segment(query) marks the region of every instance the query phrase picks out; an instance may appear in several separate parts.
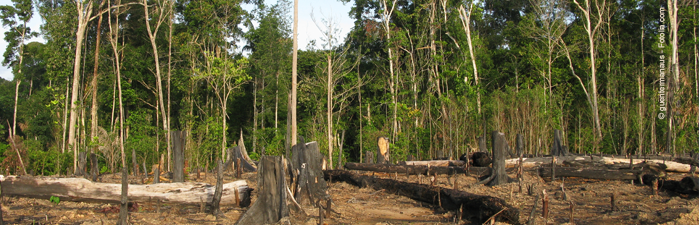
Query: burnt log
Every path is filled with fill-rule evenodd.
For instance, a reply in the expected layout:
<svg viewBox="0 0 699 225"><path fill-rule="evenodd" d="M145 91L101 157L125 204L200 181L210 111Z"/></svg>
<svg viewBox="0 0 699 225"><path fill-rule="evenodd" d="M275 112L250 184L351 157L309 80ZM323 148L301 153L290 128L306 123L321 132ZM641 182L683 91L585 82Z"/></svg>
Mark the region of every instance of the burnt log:
<svg viewBox="0 0 699 225"><path fill-rule="evenodd" d="M487 152L474 152L470 157L470 161L472 166L477 167L487 167L492 163L492 159L491 158Z"/></svg>
<svg viewBox="0 0 699 225"><path fill-rule="evenodd" d="M615 180L636 180L642 171L640 169L630 170L615 170L603 169L585 168L557 167L555 171L557 177L574 177L590 179ZM539 170L539 175L543 178L547 178L551 177L551 167L541 167Z"/></svg>
<svg viewBox="0 0 699 225"><path fill-rule="evenodd" d="M420 174L424 175L433 174L475 174L483 176L491 175L490 174L491 169L486 167L467 167L469 168L452 166L446 167L440 166L432 167L434 166L416 165L394 165L378 164L356 163L346 163L345 168L349 170L355 170L379 172L390 173L399 173L403 174L416 175Z"/></svg>
<svg viewBox="0 0 699 225"><path fill-rule="evenodd" d="M289 209L286 203L287 195L287 189L285 177L285 169L283 165L282 158L278 156L263 156L260 160L260 166L258 174L258 185L260 189L258 195L257 199L250 208L239 219L235 224L264 224L277 223L280 219L289 215Z"/></svg>
<svg viewBox="0 0 699 225"><path fill-rule="evenodd" d="M368 187L408 197L412 199L443 207L443 209L457 211L461 209L461 218L472 222L483 223L498 213L498 221L506 222L514 224L520 224L519 219L519 209L508 204L503 199L487 196L483 196L455 190L450 188L444 188L422 184L411 183L389 179L374 178L370 176L358 175L349 171L341 170L327 170L325 173L325 178L335 181L342 181L360 187Z"/></svg>

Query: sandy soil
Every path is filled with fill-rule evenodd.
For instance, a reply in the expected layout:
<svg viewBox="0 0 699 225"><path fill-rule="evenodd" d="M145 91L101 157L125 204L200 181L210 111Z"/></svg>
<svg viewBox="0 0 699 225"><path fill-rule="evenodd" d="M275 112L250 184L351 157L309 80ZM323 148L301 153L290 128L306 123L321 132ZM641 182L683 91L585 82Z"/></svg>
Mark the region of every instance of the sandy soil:
<svg viewBox="0 0 699 225"><path fill-rule="evenodd" d="M568 179L548 182L535 175L535 171L529 171L525 174L521 193L519 182L494 187L482 186L468 186L477 182L476 176L456 175L450 178L446 175L437 175L437 185L446 188L453 188L453 181L458 180L459 190L481 195L488 195L504 199L512 206L520 209L520 222L526 223L532 210L535 196L545 190L549 195L551 207L548 222L541 217L541 199L534 214L535 224L570 224L570 201L574 203L573 219L576 224L699 224L699 200L694 196L679 195L662 192L654 197L649 187L628 182L575 179ZM420 202L382 190L355 187L346 183L329 183L329 192L333 200L333 209L340 214L333 213L332 218L323 220L325 224L469 224L471 221L459 221L456 213L443 210L438 207ZM4 197L2 201L3 220L10 224L114 224L118 216L118 205L61 201L57 204L52 203L47 199L35 199L11 197ZM218 218L200 211L200 206L169 205L146 202L139 203L130 214L130 222L134 224L233 224L246 209L229 206L221 206L226 218ZM318 224L318 209L308 206L303 210L310 215L307 221L296 221L292 219L293 224ZM374 176L418 183L420 177L377 173ZM257 173L248 173L243 176L252 188L256 188ZM102 175L102 182L118 183L121 178L117 175ZM617 210L611 210L610 196L615 193ZM205 179L196 180L215 184L214 177L210 175ZM670 179L679 180L684 174L670 174ZM141 178L130 177L130 182L141 184ZM565 200L561 191L562 183L569 200ZM532 196L527 189L529 185L534 185ZM232 176L226 175L225 182L233 181ZM190 174L190 179L196 175Z"/></svg>

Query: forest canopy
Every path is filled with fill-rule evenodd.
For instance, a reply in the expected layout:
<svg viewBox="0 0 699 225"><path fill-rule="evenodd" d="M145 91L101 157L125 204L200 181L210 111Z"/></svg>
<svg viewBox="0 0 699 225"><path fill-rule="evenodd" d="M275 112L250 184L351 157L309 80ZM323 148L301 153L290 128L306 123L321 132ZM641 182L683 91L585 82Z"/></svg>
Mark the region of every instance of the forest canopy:
<svg viewBox="0 0 699 225"><path fill-rule="evenodd" d="M647 154L697 152L699 123L699 55L697 31L699 13L696 1L568 0L455 1L451 0L340 0L353 7L349 14L355 25L344 38L331 18L316 18L315 23L322 34L307 49L298 51L298 93L296 99L298 135L317 143L334 168L340 156L346 161L364 161L367 152L377 152L377 138L389 138L392 160L405 160L409 155L419 159L451 157L478 150L478 139L495 130L504 132L509 143L515 143L516 134L523 134L526 154L548 154L555 130L562 130L562 142L574 153ZM262 155L285 155L289 153L291 117L293 1L281 0L272 5L260 0L13 0L0 8L6 43L2 64L13 69L13 81L0 80L0 170L16 174L25 168L38 174L74 173L79 152L96 153L101 172L115 172L135 158L138 164L157 164L161 157L170 160L172 131L186 131L185 157L191 167L213 166L216 159L226 158L226 149L244 143L253 160ZM33 17L42 17L41 30L31 30L26 23ZM44 36L45 43L26 41L38 35ZM252 10L243 9L242 4L254 5Z"/></svg>

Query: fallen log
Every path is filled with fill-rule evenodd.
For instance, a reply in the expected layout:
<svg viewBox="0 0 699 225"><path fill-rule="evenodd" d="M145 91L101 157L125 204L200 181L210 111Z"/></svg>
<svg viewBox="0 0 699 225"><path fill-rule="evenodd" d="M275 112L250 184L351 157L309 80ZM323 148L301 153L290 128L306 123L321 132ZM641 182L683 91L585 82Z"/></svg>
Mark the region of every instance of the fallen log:
<svg viewBox="0 0 699 225"><path fill-rule="evenodd" d="M477 195L453 189L405 182L387 179L374 178L370 176L357 175L349 171L339 170L325 170L325 179L331 179L334 181L343 181L356 186L365 187L371 187L379 190L383 189L389 192L408 197L420 201L435 205L438 205L447 210L457 210L462 209L462 219L474 222L483 223L495 215L499 216L499 221L515 224L520 224L519 219L519 210L515 207L508 205L504 200L494 197Z"/></svg>
<svg viewBox="0 0 699 225"><path fill-rule="evenodd" d="M461 166L465 165L465 162L460 160L430 160L426 161L402 161L397 164L402 165L414 165L414 166L418 165L423 166L428 166L428 165L432 167L438 166L442 167L455 166Z"/></svg>
<svg viewBox="0 0 699 225"><path fill-rule="evenodd" d="M398 165L380 164L358 163L346 163L345 168L349 170L357 170L378 172L391 173L396 173L414 175L420 174L424 175L437 173L440 174L474 174L482 176L489 176L491 169L487 167L467 167L469 168L450 166L449 167L443 166L434 166L436 167L420 165Z"/></svg>
<svg viewBox="0 0 699 225"><path fill-rule="evenodd" d="M557 167L555 171L557 177L574 177L592 179L615 180L636 180L638 176L642 171L641 169L627 170L613 170L603 169L581 168L561 167ZM539 170L539 176L546 178L547 177L551 178L551 167L541 167Z"/></svg>
<svg viewBox="0 0 699 225"><path fill-rule="evenodd" d="M102 183L92 182L83 178L61 178L18 176L0 176L0 182L2 182L2 195L44 199L48 199L52 196L59 197L61 201L116 203L121 203L121 184ZM159 200L163 203L199 205L203 201L211 203L216 188L210 184L186 182L187 183L164 183L145 185L128 185L128 198L130 202L146 202ZM250 193L253 189L248 187L246 180L239 180L223 185L223 195L221 199L221 205L229 205L236 204L235 193L237 189L240 206L244 207L250 204Z"/></svg>

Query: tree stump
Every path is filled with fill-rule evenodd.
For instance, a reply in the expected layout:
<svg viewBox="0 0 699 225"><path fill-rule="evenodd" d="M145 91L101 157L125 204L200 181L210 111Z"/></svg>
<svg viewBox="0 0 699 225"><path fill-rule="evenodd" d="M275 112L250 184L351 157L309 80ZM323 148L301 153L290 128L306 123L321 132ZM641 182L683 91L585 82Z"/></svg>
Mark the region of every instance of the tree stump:
<svg viewBox="0 0 699 225"><path fill-rule="evenodd" d="M493 186L508 183L509 179L506 172L506 156L507 142L505 138L504 134L498 131L492 131L493 155L493 164L492 173L490 179L487 184L490 186Z"/></svg>
<svg viewBox="0 0 699 225"><path fill-rule="evenodd" d="M173 161L173 182L184 182L184 150L187 132L183 131L172 131L171 134L172 147Z"/></svg>
<svg viewBox="0 0 699 225"><path fill-rule="evenodd" d="M220 160L218 160L217 167L217 181L215 190L213 198L211 204L211 208L210 213L217 217L218 217L223 214L220 210L220 204L222 195L223 187L223 162Z"/></svg>
<svg viewBox="0 0 699 225"><path fill-rule="evenodd" d="M87 178L86 170L86 166L87 162L86 152L79 152L78 157L78 167L76 172L75 170L75 175L78 176L83 176L83 175Z"/></svg>
<svg viewBox="0 0 699 225"><path fill-rule="evenodd" d="M97 181L97 178L100 172L99 169L98 160L95 153L91 153L90 156L91 167L91 171L92 181L95 182Z"/></svg>
<svg viewBox="0 0 699 225"><path fill-rule="evenodd" d="M365 163L373 164L374 162L374 156L373 152L369 151L366 151L365 158Z"/></svg>
<svg viewBox="0 0 699 225"><path fill-rule="evenodd" d="M124 168L122 168L121 194L120 209L119 218L117 222L117 224L124 225L128 225L128 184L127 179L128 173L128 169Z"/></svg>
<svg viewBox="0 0 699 225"><path fill-rule="evenodd" d="M556 156L566 156L567 154L567 150L566 148L564 152L563 146L564 147L561 140L562 133L561 131L556 129L555 131L554 129L554 141L551 147L551 155Z"/></svg>
<svg viewBox="0 0 699 225"><path fill-rule="evenodd" d="M138 166L136 153L134 148L132 148L132 154L131 152L132 160L132 173L134 176L138 176L139 171L138 170Z"/></svg>
<svg viewBox="0 0 699 225"><path fill-rule="evenodd" d="M517 156L521 156L524 152L524 145L525 147L524 139L522 134L517 134L516 143L516 152Z"/></svg>
<svg viewBox="0 0 699 225"><path fill-rule="evenodd" d="M224 167L227 169L232 168L231 165L235 163L235 170L239 165L244 172L256 172L258 169L254 163L250 163L252 160L248 157L246 152L244 152L244 146L239 145L235 147L228 149L228 153L227 160ZM238 159L240 159L240 163L236 163ZM237 171L232 171L235 172Z"/></svg>
<svg viewBox="0 0 699 225"><path fill-rule="evenodd" d="M301 137L298 144L292 147L293 158L292 161L293 169L298 173L298 177L295 179L297 184L295 197L299 204L312 204L321 199L325 200L329 198L327 191L327 184L323 178L322 164L323 156L319 151L317 142L304 143L304 139Z"/></svg>
<svg viewBox="0 0 699 225"><path fill-rule="evenodd" d="M268 224L278 222L280 219L289 215L289 209L286 203L287 196L285 179L284 177L285 173L281 157L277 156L264 156L259 160L258 184L259 190L257 199L249 209L239 219L235 224Z"/></svg>
<svg viewBox="0 0 699 225"><path fill-rule="evenodd" d="M379 137L377 141L378 149L377 163L382 164L390 164L390 158L389 143L388 138L384 137Z"/></svg>

